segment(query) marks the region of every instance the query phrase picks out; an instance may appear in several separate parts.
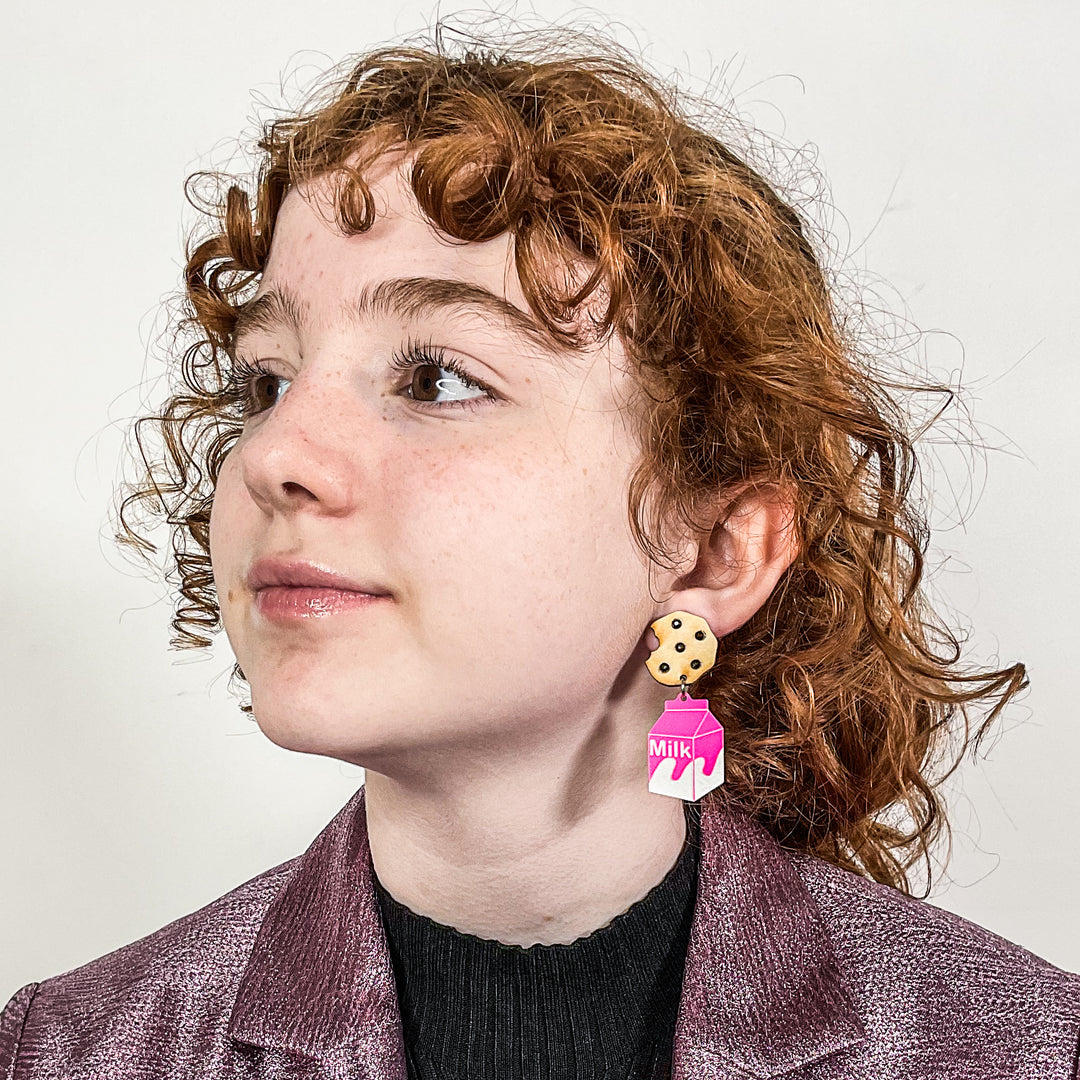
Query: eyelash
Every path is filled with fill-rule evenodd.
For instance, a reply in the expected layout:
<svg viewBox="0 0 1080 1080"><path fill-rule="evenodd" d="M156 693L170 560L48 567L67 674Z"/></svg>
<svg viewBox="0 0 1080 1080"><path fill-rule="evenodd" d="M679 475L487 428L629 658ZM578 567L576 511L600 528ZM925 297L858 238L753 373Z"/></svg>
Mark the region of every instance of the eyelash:
<svg viewBox="0 0 1080 1080"><path fill-rule="evenodd" d="M455 407L474 408L499 399L488 386L472 377L454 358L446 356L444 348L428 344L417 344L410 340L401 352L395 352L390 359L390 366L394 371L409 372L421 366L433 366L453 374L466 388L485 391L482 396L441 402L425 401L409 398L418 407L436 409ZM265 412L268 408L258 408L253 391L253 383L261 377L283 378L265 367L261 361L250 362L242 358L236 358L227 374L222 393L233 409L244 419Z"/></svg>

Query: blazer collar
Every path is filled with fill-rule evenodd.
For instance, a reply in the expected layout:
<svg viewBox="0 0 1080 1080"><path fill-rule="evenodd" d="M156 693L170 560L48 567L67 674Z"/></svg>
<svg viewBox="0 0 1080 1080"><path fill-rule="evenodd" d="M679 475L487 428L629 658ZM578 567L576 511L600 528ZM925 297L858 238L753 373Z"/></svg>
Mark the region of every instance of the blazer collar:
<svg viewBox="0 0 1080 1080"><path fill-rule="evenodd" d="M816 905L784 849L749 815L707 797L701 804L701 852L698 889L675 1035L674 1080L734 1070L741 1076L769 1079L864 1040L865 1033ZM326 1062L347 1061L369 1080L405 1080L404 1050L394 977L374 892L362 786L299 860L263 919L227 1025L229 1036L243 1042Z"/></svg>
<svg viewBox="0 0 1080 1080"><path fill-rule="evenodd" d="M245 1043L331 1063L337 1060L348 1062L367 1080L406 1080L405 1057L394 977L376 900L364 802L363 785L300 858L263 919L234 1004L227 1031L229 1036Z"/></svg>
<svg viewBox="0 0 1080 1080"><path fill-rule="evenodd" d="M725 805L721 799L705 798L701 804L701 852L698 889L675 1035L674 1080L713 1075L764 1078L785 1074L866 1039L865 1030L841 971L818 907L795 868L789 853L748 813Z"/></svg>

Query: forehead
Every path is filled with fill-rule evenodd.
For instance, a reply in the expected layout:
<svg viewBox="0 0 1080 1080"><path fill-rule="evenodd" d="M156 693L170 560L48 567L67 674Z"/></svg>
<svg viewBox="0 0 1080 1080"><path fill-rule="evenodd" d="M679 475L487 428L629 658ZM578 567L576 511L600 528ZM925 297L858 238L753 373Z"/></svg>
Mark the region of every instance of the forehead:
<svg viewBox="0 0 1080 1080"><path fill-rule="evenodd" d="M325 177L288 193L278 214L274 238L256 297L273 289L302 299L305 305L329 309L350 301L391 281L428 281L441 284L444 298L457 298L467 299L470 285L473 299L479 302L485 294L502 301L508 318L520 314L522 323L535 323L516 271L512 236L506 233L485 242L463 242L440 233L418 206L406 174L406 162L400 154L378 162L366 175L375 208L374 224L366 232L345 236L334 221L333 184ZM426 299L436 300L439 289L427 288Z"/></svg>

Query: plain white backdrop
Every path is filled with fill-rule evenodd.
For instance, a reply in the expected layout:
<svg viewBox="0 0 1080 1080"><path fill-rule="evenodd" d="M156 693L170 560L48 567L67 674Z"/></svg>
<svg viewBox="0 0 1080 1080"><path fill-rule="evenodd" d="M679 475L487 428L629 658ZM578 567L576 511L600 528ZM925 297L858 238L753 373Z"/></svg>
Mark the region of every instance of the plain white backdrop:
<svg viewBox="0 0 1080 1080"><path fill-rule="evenodd" d="M434 8L391 3L186 0L182 3L13 4L3 18L3 371L7 382L0 434L5 494L0 783L0 1004L21 985L73 968L201 906L258 873L302 852L362 781L362 771L337 761L290 753L269 743L226 690L232 658L223 635L207 655L168 651L171 599L113 549L106 517L129 419L163 392L155 343L163 328L159 302L178 287L186 211L180 186L190 171L227 160L255 114L255 98L281 105L314 75L349 54L429 25ZM984 759L964 766L947 788L955 830L952 859L929 899L1071 970L1080 970L1075 673L1080 586L1076 571L1080 298L1075 57L1080 46L1080 9L1068 1L911 3L607 0L604 16L577 9L579 22L608 25L660 70L683 69L694 88L715 75L747 119L815 163L827 182L819 215L851 269L875 284L875 299L926 332L917 351L938 378L964 380L984 453L939 448L933 470L934 590L971 634L970 659L984 664L1026 661L1033 686L1001 723ZM559 20L570 5L536 0L539 16Z"/></svg>

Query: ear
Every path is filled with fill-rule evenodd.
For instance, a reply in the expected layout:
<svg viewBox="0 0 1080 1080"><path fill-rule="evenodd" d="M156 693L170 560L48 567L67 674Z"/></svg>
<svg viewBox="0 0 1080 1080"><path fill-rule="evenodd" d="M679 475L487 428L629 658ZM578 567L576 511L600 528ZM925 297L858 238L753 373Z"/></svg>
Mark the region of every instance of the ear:
<svg viewBox="0 0 1080 1080"><path fill-rule="evenodd" d="M671 572L666 585L673 591L656 612L657 618L676 610L683 610L704 617L717 637L721 638L742 626L764 605L780 578L798 555L795 503L791 496L775 488L747 490L725 505L730 508L723 522L718 518L710 533L686 539L683 546L684 560L678 572Z"/></svg>

